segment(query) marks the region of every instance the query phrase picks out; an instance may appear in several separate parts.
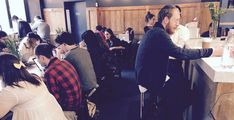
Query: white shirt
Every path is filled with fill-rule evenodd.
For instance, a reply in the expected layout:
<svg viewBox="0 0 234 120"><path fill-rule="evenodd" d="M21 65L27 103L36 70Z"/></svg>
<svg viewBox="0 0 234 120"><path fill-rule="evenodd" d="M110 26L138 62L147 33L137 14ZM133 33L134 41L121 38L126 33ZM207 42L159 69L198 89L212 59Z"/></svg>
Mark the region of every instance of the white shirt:
<svg viewBox="0 0 234 120"><path fill-rule="evenodd" d="M33 84L26 82L22 81L18 83L22 86L22 88L18 87L13 87L7 86L1 90L0 95L0 107L1 105L0 114L0 118L4 116L7 112L12 111L13 113L13 120L67 120L64 115L62 109L52 94L50 94L46 86L42 81L40 86L31 85Z"/></svg>
<svg viewBox="0 0 234 120"><path fill-rule="evenodd" d="M186 47L185 46L186 41L190 39L190 33L188 28L182 25L179 25L176 30L175 33L170 36L174 44L176 44L178 46L184 48L182 47Z"/></svg>
<svg viewBox="0 0 234 120"><path fill-rule="evenodd" d="M173 42L173 43L182 48L185 47L186 47L186 41L190 39L190 33L188 28L182 25L179 25L176 30L175 33L170 36ZM174 59L176 58L170 57L170 59Z"/></svg>
<svg viewBox="0 0 234 120"><path fill-rule="evenodd" d="M42 20L36 20L34 24L33 24L31 28L32 28L33 32L34 31L36 30L38 35L44 40L48 41L49 43L50 37L50 29L49 25Z"/></svg>

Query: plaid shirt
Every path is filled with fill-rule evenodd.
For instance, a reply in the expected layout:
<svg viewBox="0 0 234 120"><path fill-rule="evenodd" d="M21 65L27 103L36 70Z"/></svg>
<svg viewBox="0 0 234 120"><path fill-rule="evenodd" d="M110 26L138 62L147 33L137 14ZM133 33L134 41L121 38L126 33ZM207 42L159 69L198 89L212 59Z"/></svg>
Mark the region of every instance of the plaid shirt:
<svg viewBox="0 0 234 120"><path fill-rule="evenodd" d="M56 99L64 111L75 111L77 112L80 107L81 103L81 94L80 81L77 73L74 67L68 62L64 60L62 61L56 58L53 58L49 63L45 72L45 75L44 75L46 82L48 88L51 93Z"/></svg>

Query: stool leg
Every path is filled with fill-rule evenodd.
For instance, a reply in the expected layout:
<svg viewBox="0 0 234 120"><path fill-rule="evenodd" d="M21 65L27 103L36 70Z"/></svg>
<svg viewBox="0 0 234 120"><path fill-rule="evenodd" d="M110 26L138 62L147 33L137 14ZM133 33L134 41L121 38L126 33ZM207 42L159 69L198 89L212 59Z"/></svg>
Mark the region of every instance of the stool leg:
<svg viewBox="0 0 234 120"><path fill-rule="evenodd" d="M144 100L144 93L141 93L140 96L140 119L142 119L143 114Z"/></svg>

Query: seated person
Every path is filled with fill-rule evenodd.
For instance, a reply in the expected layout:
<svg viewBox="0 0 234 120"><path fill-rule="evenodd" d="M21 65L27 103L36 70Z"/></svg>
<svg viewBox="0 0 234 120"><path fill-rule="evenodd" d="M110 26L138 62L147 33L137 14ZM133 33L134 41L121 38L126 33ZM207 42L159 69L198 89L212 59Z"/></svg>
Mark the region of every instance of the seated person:
<svg viewBox="0 0 234 120"><path fill-rule="evenodd" d="M119 39L116 37L111 29L106 29L105 32L106 42L108 46L110 51L111 51L115 49L125 49L122 45L121 47L121 43L120 39Z"/></svg>
<svg viewBox="0 0 234 120"><path fill-rule="evenodd" d="M94 70L96 74L97 79L100 80L102 79L102 77L106 76L107 72L107 67L106 65L107 61L105 57L105 55L108 51L105 50L107 49L103 49L99 43L99 42L103 42L101 41L100 41L98 37L97 37L93 31L89 30L86 31L82 34L82 38L86 44L87 45L87 49L89 53L93 64Z"/></svg>
<svg viewBox="0 0 234 120"><path fill-rule="evenodd" d="M30 74L26 69L25 67L20 60L13 55L8 53L4 53L0 55L0 63L1 67L0 70L0 74L3 76L2 79L6 86L4 87L0 93L0 107L1 105L0 114L0 119L4 116L9 112L12 111L13 113L13 120L67 120L60 106L53 95L50 94L45 84L40 78L35 75Z"/></svg>
<svg viewBox="0 0 234 120"><path fill-rule="evenodd" d="M7 40L7 36L6 32L2 31L0 31L0 52L9 52L9 50L6 45L5 42L6 38Z"/></svg>
<svg viewBox="0 0 234 120"><path fill-rule="evenodd" d="M18 50L22 58L23 63L24 62L28 62L32 56L33 57L35 55L34 52L35 47L42 41L39 35L36 34L32 32L28 33L26 37L20 42Z"/></svg>
<svg viewBox="0 0 234 120"><path fill-rule="evenodd" d="M211 37L212 31L212 22L211 24L210 22L208 31L202 33L201 36L202 37ZM220 37L221 36L221 32L220 28L218 28L217 33L217 37Z"/></svg>
<svg viewBox="0 0 234 120"><path fill-rule="evenodd" d="M46 43L40 43L35 49L35 54L38 61L41 65L41 66L45 67L44 79L45 79L47 87L50 92L56 99L64 111L72 111L69 113L71 113L73 117L79 116L80 111L83 106L81 104L82 99L81 92L80 79L78 74L72 64L65 60L59 60L58 58L54 57L52 52L54 48L55 47L51 45Z"/></svg>

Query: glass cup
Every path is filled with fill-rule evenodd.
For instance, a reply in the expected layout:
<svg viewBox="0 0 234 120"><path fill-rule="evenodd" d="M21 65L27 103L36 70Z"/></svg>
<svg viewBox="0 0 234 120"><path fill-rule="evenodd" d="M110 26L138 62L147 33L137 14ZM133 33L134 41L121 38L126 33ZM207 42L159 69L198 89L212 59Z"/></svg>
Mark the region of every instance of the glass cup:
<svg viewBox="0 0 234 120"><path fill-rule="evenodd" d="M203 38L202 41L202 48L211 48L211 43L212 39L210 38Z"/></svg>

